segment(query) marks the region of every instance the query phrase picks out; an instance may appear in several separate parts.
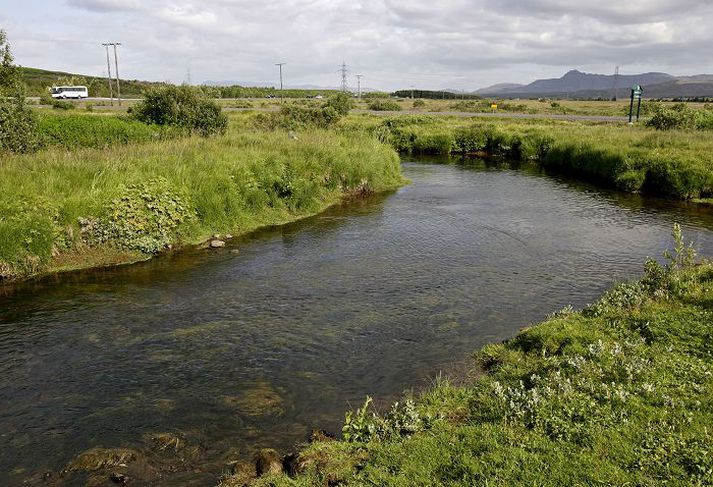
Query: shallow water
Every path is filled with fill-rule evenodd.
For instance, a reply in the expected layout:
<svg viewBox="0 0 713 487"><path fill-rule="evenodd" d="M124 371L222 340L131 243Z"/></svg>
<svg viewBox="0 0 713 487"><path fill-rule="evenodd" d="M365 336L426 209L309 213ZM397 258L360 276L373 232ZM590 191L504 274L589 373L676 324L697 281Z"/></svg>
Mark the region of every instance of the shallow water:
<svg viewBox="0 0 713 487"><path fill-rule="evenodd" d="M42 476L49 471L52 486L84 482L85 477L58 474L76 454L95 446L133 448L149 453L151 433L172 432L185 439L195 453L180 463L167 450L150 458L161 477L157 485L212 485L230 460L246 457L260 445L286 449L305 438L314 426L338 432L345 408L360 404L367 393L388 402L407 388L425 386L439 371L454 372L481 345L510 337L524 326L565 305L584 306L616 280L638 277L646 256L659 256L669 245L672 222L680 222L700 253L713 255L713 213L702 207L621 195L523 169L487 165L482 162L445 165L424 162L404 164L405 175L414 182L392 194L344 205L295 224L260 231L217 251L190 250L127 267L65 275L0 291L0 474L4 485L43 484Z"/></svg>

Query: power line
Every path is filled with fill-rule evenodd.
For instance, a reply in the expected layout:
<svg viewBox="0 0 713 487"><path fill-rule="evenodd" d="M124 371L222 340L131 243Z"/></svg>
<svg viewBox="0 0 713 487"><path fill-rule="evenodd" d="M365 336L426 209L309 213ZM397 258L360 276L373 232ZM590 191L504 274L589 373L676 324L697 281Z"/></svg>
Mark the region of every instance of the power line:
<svg viewBox="0 0 713 487"><path fill-rule="evenodd" d="M348 71L347 66L345 62L343 62L340 68L341 76L341 91L345 93L348 89L348 85L347 80Z"/></svg>
<svg viewBox="0 0 713 487"><path fill-rule="evenodd" d="M362 74L358 74L354 76L357 78L358 88L358 92L357 90L358 96L358 98L361 99L361 79L363 76Z"/></svg>
<svg viewBox="0 0 713 487"><path fill-rule="evenodd" d="M108 72L108 82L109 86L110 102L113 107L113 94L112 79L110 63L109 56L109 47L110 43L102 43L103 47L104 45L106 49L106 56Z"/></svg>

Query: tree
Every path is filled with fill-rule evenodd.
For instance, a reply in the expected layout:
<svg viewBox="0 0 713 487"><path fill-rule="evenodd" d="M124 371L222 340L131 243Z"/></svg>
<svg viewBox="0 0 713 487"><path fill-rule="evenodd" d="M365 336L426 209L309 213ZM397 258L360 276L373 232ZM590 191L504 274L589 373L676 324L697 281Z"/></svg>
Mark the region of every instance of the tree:
<svg viewBox="0 0 713 487"><path fill-rule="evenodd" d="M12 55L6 33L3 29L0 29L0 91L7 93L18 89L20 80L20 74L18 69L14 64L14 58Z"/></svg>

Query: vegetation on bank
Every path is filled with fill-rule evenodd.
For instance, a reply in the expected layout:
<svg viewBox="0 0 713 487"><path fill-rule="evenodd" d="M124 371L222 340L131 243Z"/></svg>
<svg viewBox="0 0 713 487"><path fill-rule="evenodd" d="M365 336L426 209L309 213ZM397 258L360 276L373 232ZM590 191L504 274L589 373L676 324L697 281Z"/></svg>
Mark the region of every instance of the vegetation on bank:
<svg viewBox="0 0 713 487"><path fill-rule="evenodd" d="M407 397L384 412L376 411L369 397L363 407L347 414L341 441L321 437L284 462L291 471L283 473L279 463L256 480L255 471L245 466L221 483L222 487L257 486L376 485L386 486L479 485L527 486L538 485L713 485L713 459L710 448L710 427L713 419L713 263L693 264L692 255L675 227L676 249L665 266L649 260L642 281L619 284L581 312L566 308L549 316L544 322L526 329L505 343L486 346L475 355L478 370L460 385L439 378L429 390Z"/></svg>
<svg viewBox="0 0 713 487"><path fill-rule="evenodd" d="M5 155L0 162L0 280L10 280L69 268L86 267L143 259L172 246L202 242L214 234L238 234L265 225L282 223L317 212L347 196L391 189L403 183L397 153L367 135L346 136L315 129L300 133L299 140L291 139L285 132L248 131L237 124L227 135L209 138L187 137L141 144L118 145L110 149L83 149L68 151L63 148L50 148L31 154Z"/></svg>
<svg viewBox="0 0 713 487"><path fill-rule="evenodd" d="M682 130L657 131L638 126L634 127L606 124L538 120L471 120L423 115L399 116L384 118L369 115L348 118L339 125L345 133L366 132L372 134L401 152L431 154L480 154L504 157L514 161L534 161L546 169L554 170L629 192L641 192L683 199L704 198L713 195L713 139L700 131Z"/></svg>

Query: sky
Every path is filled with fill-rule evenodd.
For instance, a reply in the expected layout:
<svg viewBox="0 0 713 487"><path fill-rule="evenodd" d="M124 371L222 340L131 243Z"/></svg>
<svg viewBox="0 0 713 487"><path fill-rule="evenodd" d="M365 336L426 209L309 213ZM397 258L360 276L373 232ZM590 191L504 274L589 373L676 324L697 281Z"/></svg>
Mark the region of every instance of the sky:
<svg viewBox="0 0 713 487"><path fill-rule="evenodd" d="M341 79L339 69L341 62L348 64L348 84L356 87L356 74L363 75L362 86L384 90L404 88L475 90L499 82L527 83L539 78L559 77L570 69L611 75L618 64L623 75L654 71L683 75L713 73L713 0L428 0L56 0L0 0L0 25L7 33L18 65L94 75L106 75L106 56L102 42L119 42L119 70L122 78L195 83L224 80L264 82L279 85L278 62L284 62L284 85L338 86Z"/></svg>

